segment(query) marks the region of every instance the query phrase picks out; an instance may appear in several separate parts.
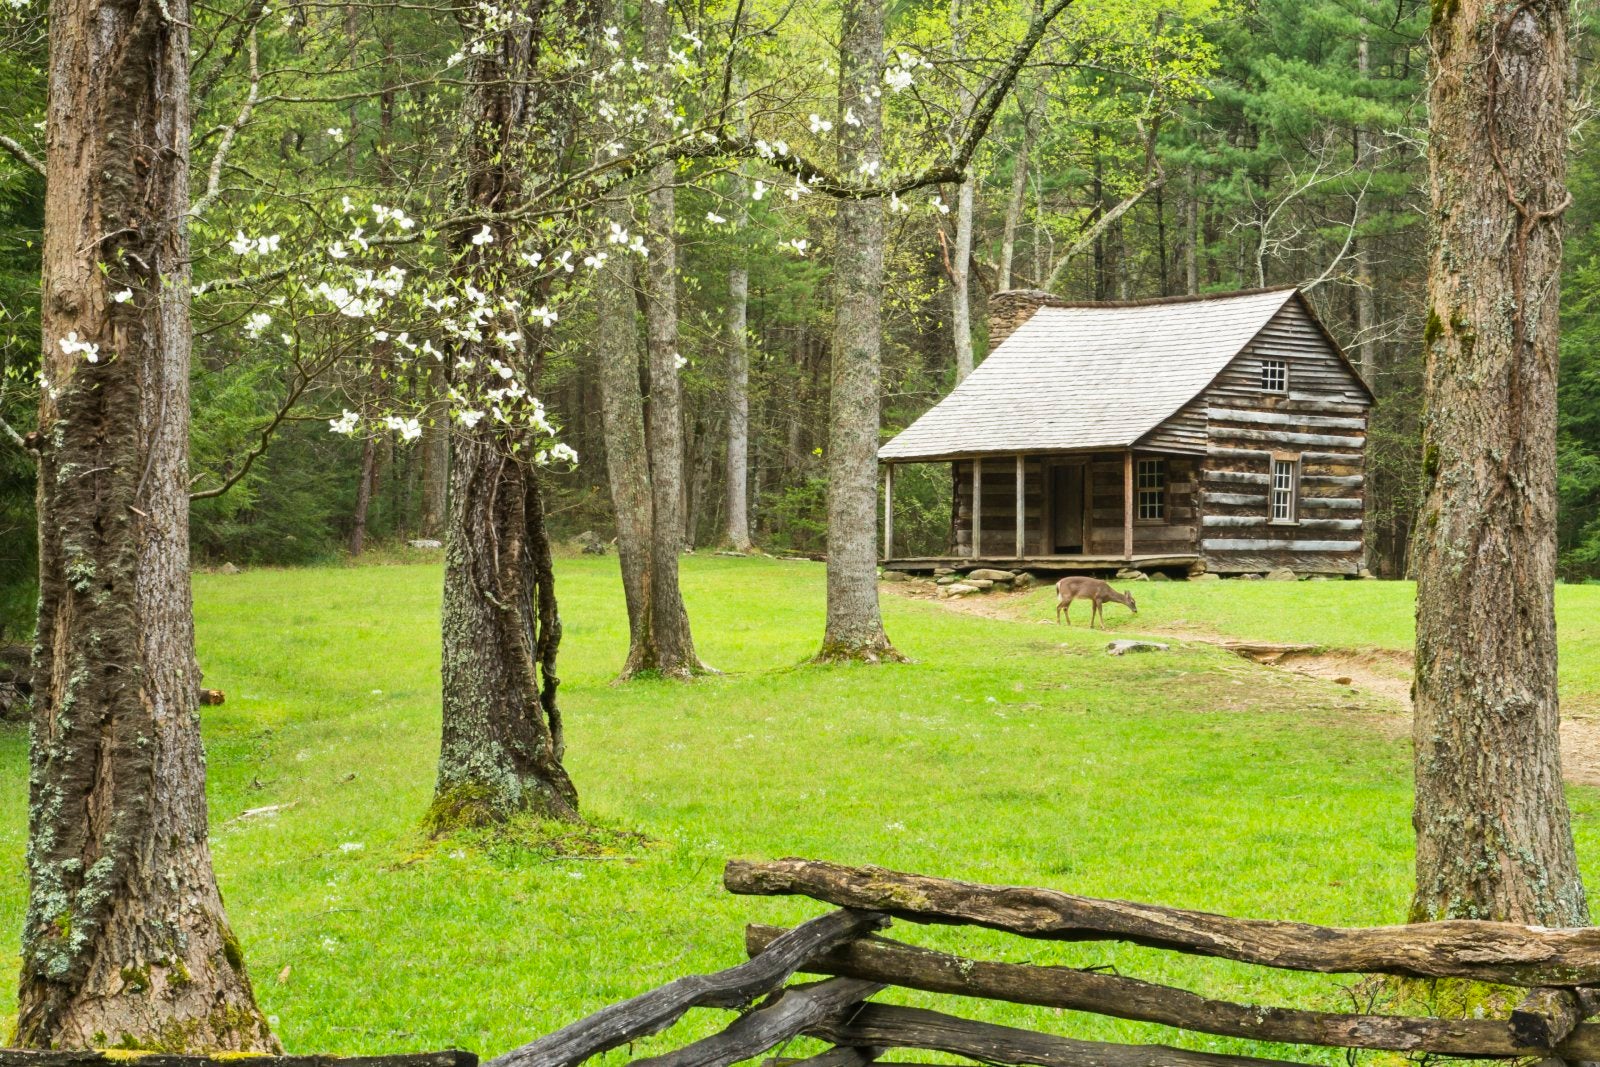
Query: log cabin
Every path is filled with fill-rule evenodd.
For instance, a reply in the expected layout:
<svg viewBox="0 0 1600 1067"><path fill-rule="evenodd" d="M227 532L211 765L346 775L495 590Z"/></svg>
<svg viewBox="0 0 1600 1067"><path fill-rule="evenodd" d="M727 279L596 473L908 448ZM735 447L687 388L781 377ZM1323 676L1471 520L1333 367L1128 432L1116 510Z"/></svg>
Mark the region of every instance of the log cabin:
<svg viewBox="0 0 1600 1067"><path fill-rule="evenodd" d="M903 571L982 567L1088 573L1124 568L1249 573L1289 568L1301 574L1355 575L1364 568L1365 440L1372 393L1297 288L1292 287L1119 303L1073 303L1040 291L1012 290L990 297L990 356L944 399L879 449L884 472L884 566ZM945 557L900 557L895 554L893 488L897 464L949 463L953 482L950 545Z"/></svg>

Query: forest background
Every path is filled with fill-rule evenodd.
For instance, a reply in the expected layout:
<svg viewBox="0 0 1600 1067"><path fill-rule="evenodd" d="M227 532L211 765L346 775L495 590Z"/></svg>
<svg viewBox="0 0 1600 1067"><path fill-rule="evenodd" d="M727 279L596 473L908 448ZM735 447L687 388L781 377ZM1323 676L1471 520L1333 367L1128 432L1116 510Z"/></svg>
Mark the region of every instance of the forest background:
<svg viewBox="0 0 1600 1067"><path fill-rule="evenodd" d="M985 299L1003 288L1045 288L1076 299L1131 299L1298 283L1377 393L1369 445L1368 557L1380 576L1403 576L1421 484L1420 417L1427 202L1425 84L1428 7L1409 0L1078 0L1019 77L973 159L969 185L917 190L889 209L883 320L882 434L893 434L938 400L985 349ZM450 130L461 87L448 76L460 38L425 5L289 3L277 10L258 0L238 10L207 9L195 82L196 172L231 142L221 166L193 180L206 209L192 221L198 285L236 278L248 265L236 238L328 231L313 215L341 198L402 205L424 221L450 199ZM335 330L251 329L262 296L196 300L194 488L228 490L194 502L193 547L202 563L297 564L361 552L372 544L441 534L448 434L443 380L418 360L349 359L349 338ZM730 544L729 440L747 410L745 504L751 541L769 550L818 554L825 547L830 353L833 349L832 201L791 195L747 166L680 166L675 223L682 393L684 542L708 549ZM0 51L0 130L19 151L0 154L0 420L25 435L37 413L39 255L44 183L25 158L43 155L44 12L5 0L5 48ZM1569 580L1600 578L1600 150L1578 127L1574 148L1563 299L1560 468L1560 572ZM547 469L552 536L614 533L591 293L563 305L536 387L579 462ZM917 84L885 96L892 121L936 129L961 109L962 62L985 42L1013 39L1027 11L957 1L889 7L890 70ZM33 620L35 470L26 452L0 441L0 639L25 636ZM930 465L896 481L897 534L911 550L940 550L949 527L949 471ZM766 62L827 63L836 19L797 5L774 9ZM419 435L328 432L346 411L373 421L399 409L424 411ZM728 12L685 3L673 15L685 48ZM247 27L253 78L237 77Z"/></svg>

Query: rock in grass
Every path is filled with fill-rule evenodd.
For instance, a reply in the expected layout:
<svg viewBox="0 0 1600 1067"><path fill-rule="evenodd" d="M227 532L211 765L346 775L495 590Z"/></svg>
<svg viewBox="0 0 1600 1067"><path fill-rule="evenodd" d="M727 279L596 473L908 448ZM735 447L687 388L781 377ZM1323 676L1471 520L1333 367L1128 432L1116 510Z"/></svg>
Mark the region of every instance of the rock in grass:
<svg viewBox="0 0 1600 1067"><path fill-rule="evenodd" d="M882 573L880 581L895 583L902 582L908 582L913 580L912 576L906 572L890 570Z"/></svg>
<svg viewBox="0 0 1600 1067"><path fill-rule="evenodd" d="M1116 572L1115 576L1116 580L1141 581L1147 580L1147 576L1143 571L1132 568L1125 568Z"/></svg>
<svg viewBox="0 0 1600 1067"><path fill-rule="evenodd" d="M966 576L966 581L979 580L985 580L991 582L1012 582L1017 576L1010 571L995 569L981 568L969 572Z"/></svg>
<svg viewBox="0 0 1600 1067"><path fill-rule="evenodd" d="M1034 586L1039 580L1032 574L1026 571L1017 573L1013 581L1013 588L1020 590L1030 588Z"/></svg>
<svg viewBox="0 0 1600 1067"><path fill-rule="evenodd" d="M1220 576L1214 573L1205 572L1192 574L1188 577L1187 581L1221 581Z"/></svg>
<svg viewBox="0 0 1600 1067"><path fill-rule="evenodd" d="M1132 652L1136 653L1141 652L1164 651L1169 650L1170 646L1164 643L1123 639L1110 642L1107 646L1106 652L1111 655L1120 656Z"/></svg>
<svg viewBox="0 0 1600 1067"><path fill-rule="evenodd" d="M227 575L235 575L240 573L240 568L230 562L225 562L219 569L219 573Z"/></svg>
<svg viewBox="0 0 1600 1067"><path fill-rule="evenodd" d="M1265 576L1266 580L1273 581L1297 581L1298 577L1292 569L1286 568L1279 568L1271 571Z"/></svg>
<svg viewBox="0 0 1600 1067"><path fill-rule="evenodd" d="M1148 577L1148 580L1153 581L1169 581L1171 580L1170 576L1163 572L1159 571L1151 573Z"/></svg>
<svg viewBox="0 0 1600 1067"><path fill-rule="evenodd" d="M979 589L975 586L961 582L939 586L939 597L947 599L958 598L979 592Z"/></svg>
<svg viewBox="0 0 1600 1067"><path fill-rule="evenodd" d="M425 538L420 539L412 539L407 541L408 547L418 550L437 550L442 548L442 541L437 539Z"/></svg>

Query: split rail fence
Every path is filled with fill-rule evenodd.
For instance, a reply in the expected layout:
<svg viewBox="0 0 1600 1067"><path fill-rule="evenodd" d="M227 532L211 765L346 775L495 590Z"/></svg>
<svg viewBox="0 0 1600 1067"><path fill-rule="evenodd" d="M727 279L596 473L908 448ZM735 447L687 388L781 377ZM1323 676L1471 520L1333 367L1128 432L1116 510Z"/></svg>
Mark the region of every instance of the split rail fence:
<svg viewBox="0 0 1600 1067"><path fill-rule="evenodd" d="M715 1034L652 1057L631 1060L635 1067L724 1067L781 1049L800 1036L822 1039L831 1047L805 1060L776 1060L785 1067L865 1067L897 1050L951 1054L977 1063L1034 1067L1302 1067L1282 1059L1076 1039L871 1000L887 987L1078 1011L1264 1043L1394 1052L1447 1058L1600 1061L1600 1026L1583 1021L1600 1010L1600 928L1550 929L1487 921L1459 920L1375 928L1334 928L1289 922L1238 919L1202 912L1078 896L1046 889L983 885L864 867L790 859L727 864L724 885L735 894L805 896L837 908L791 929L753 925L745 933L748 961L715 974L688 976L614 1005L490 1061L485 1067L569 1067L667 1030L693 1008L722 1008L740 1013ZM1467 979L1526 989L1509 1018L1444 1018L1267 1007L1208 998L1185 990L1095 970L977 960L906 944L878 933L892 922L976 926L1046 941L1115 941L1287 970L1352 975ZM477 1067L471 1052L351 1059L142 1057L139 1067L266 1067ZM126 1067L127 1056L0 1050L0 1067ZM790 984L796 974L819 979Z"/></svg>

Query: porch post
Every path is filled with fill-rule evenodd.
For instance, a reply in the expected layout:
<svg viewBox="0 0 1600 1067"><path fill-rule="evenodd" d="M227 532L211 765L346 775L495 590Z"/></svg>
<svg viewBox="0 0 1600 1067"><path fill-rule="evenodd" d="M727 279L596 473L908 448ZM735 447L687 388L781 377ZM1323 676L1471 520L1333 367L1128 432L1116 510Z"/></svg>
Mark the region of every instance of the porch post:
<svg viewBox="0 0 1600 1067"><path fill-rule="evenodd" d="M893 558L894 551L893 534L893 519L892 488L894 463L886 463L884 470L884 526L883 539L885 560Z"/></svg>
<svg viewBox="0 0 1600 1067"><path fill-rule="evenodd" d="M974 457L972 471L972 535L971 556L975 559L981 555L982 511L982 457Z"/></svg>
<svg viewBox="0 0 1600 1067"><path fill-rule="evenodd" d="M1024 556L1026 547L1025 534L1025 456L1019 453L1016 457L1015 480L1015 525L1016 555L1019 559Z"/></svg>
<svg viewBox="0 0 1600 1067"><path fill-rule="evenodd" d="M1129 448L1124 455L1124 554L1131 564L1133 555L1134 501L1134 460L1133 451Z"/></svg>

